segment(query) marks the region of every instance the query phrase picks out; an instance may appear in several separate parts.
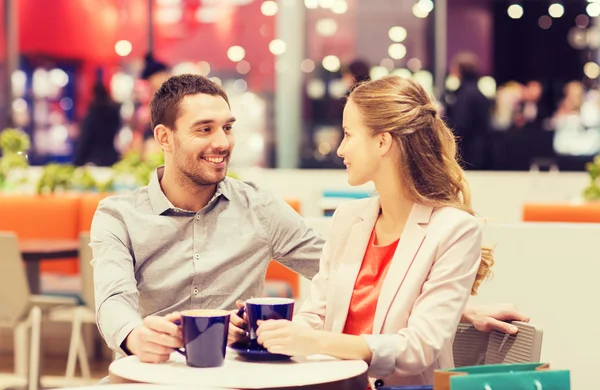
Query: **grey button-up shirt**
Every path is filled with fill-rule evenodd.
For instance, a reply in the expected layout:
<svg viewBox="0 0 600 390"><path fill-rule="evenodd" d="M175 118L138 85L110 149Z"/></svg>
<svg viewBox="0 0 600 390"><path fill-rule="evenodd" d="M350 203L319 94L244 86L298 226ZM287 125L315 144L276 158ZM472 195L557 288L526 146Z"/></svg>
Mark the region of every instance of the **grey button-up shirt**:
<svg viewBox="0 0 600 390"><path fill-rule="evenodd" d="M323 241L290 206L280 199L247 183L229 178L219 184L215 195L202 210L195 212L175 208L162 192L159 181L162 176L162 167L154 173L149 185L127 194L112 196L101 201L94 216L91 229L91 247L93 255L96 312L98 326L109 347L122 354L121 344L134 327L141 324L143 317L190 309L234 309L236 299L245 299L262 294L264 279L269 261L273 259L311 279L317 272Z"/></svg>

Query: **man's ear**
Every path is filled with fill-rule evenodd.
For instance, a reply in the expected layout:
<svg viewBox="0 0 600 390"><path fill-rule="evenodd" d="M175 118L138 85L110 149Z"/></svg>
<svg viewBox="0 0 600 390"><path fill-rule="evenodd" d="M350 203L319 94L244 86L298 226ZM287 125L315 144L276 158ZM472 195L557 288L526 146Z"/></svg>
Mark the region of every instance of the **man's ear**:
<svg viewBox="0 0 600 390"><path fill-rule="evenodd" d="M162 150L166 152L172 152L172 133L173 133L171 129L159 123L154 129L154 137L161 147Z"/></svg>

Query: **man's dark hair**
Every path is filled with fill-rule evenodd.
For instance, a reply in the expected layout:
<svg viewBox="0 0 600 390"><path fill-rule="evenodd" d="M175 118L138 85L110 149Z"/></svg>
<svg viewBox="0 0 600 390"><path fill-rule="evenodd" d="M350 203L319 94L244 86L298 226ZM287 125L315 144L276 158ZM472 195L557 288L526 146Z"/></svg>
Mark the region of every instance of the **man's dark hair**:
<svg viewBox="0 0 600 390"><path fill-rule="evenodd" d="M479 59L477 55L471 52L461 52L454 57L452 61L453 65L457 68L460 74L463 79L476 79L480 77L480 72Z"/></svg>
<svg viewBox="0 0 600 390"><path fill-rule="evenodd" d="M150 102L151 120L152 129L161 124L171 129L175 129L175 122L178 115L180 103L184 97L189 95L204 94L215 96L221 96L229 106L229 101L227 95L217 84L205 77L198 75L186 74L169 77L155 93Z"/></svg>
<svg viewBox="0 0 600 390"><path fill-rule="evenodd" d="M353 77L356 83L360 83L365 82L370 80L370 66L366 61L361 59L357 59L348 65L348 70Z"/></svg>

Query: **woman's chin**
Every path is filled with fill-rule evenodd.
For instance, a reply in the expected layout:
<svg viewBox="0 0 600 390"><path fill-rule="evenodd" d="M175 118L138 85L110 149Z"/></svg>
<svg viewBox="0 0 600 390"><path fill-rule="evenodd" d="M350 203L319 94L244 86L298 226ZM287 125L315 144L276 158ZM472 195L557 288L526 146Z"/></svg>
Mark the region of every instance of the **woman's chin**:
<svg viewBox="0 0 600 390"><path fill-rule="evenodd" d="M357 177L351 176L353 175L348 175L347 181L350 186L359 186L366 183L367 181Z"/></svg>

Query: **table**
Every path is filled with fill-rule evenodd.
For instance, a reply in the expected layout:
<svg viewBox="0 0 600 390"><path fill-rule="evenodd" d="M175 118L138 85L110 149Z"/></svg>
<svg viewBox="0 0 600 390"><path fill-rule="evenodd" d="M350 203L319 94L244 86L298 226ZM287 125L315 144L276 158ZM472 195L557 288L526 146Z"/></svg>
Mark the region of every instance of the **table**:
<svg viewBox="0 0 600 390"><path fill-rule="evenodd" d="M224 365L216 368L193 368L186 365L185 358L177 353L173 353L169 361L161 364L143 363L135 356L124 357L113 362L109 368L110 383L146 383L182 386L198 385L242 389L279 389L326 390L351 390L367 388L367 364L361 360L340 360L324 355L313 355L306 357L295 357L290 360L275 362L251 362L239 357L233 350L228 349Z"/></svg>
<svg viewBox="0 0 600 390"><path fill-rule="evenodd" d="M169 390L186 389L186 387L178 386L158 385L142 383L135 384L105 384L101 385L101 390ZM87 386L68 387L60 388L67 390L99 390L98 384L94 384ZM189 387L189 389L202 390L225 390L222 388L212 388L195 386L193 387Z"/></svg>
<svg viewBox="0 0 600 390"><path fill-rule="evenodd" d="M22 257L26 264L27 276L31 294L40 294L40 272L39 268L41 260L62 259L72 257L78 257L79 253L79 240L61 240L39 239L33 240L19 240L19 246Z"/></svg>

